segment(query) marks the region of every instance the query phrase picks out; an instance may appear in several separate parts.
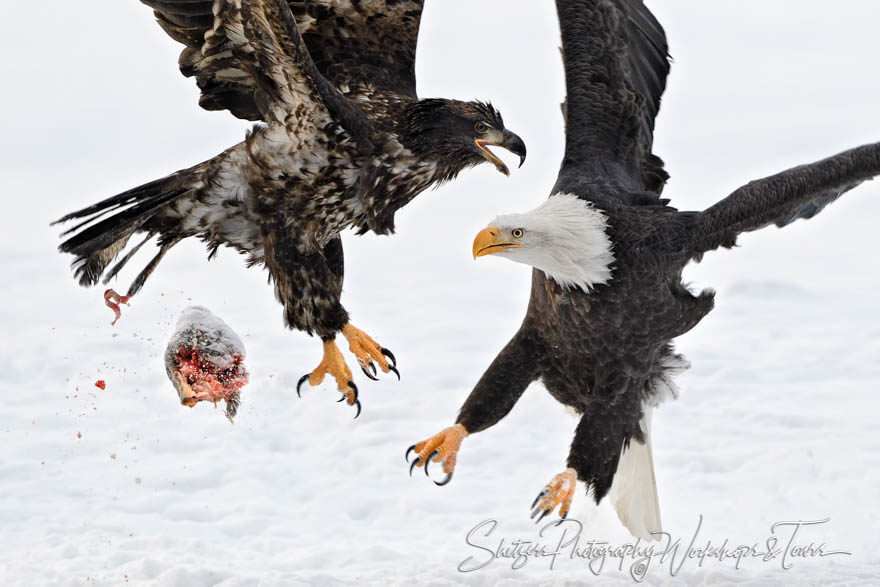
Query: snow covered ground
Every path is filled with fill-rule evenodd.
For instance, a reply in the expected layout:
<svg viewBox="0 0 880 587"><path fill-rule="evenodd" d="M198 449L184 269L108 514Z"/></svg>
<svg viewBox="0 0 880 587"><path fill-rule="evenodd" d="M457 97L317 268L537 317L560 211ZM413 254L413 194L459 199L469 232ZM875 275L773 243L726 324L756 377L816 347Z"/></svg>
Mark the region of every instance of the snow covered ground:
<svg viewBox="0 0 880 587"><path fill-rule="evenodd" d="M575 422L535 384L499 426L464 441L454 481L443 489L405 470L404 449L448 425L478 377L519 324L528 295L528 268L495 259L470 259L472 235L497 213L529 209L549 193L563 149L559 108L564 91L552 3L432 0L426 9L419 55L420 95L491 98L530 148L527 165L508 180L486 165L436 192L425 193L400 214L395 238L346 236L347 275L344 301L358 325L395 351L404 380L359 380L364 414L356 421L329 384L295 397L295 382L321 358L317 341L285 330L263 271L243 269L240 258L226 250L210 265L197 242L177 246L113 328L99 289L81 290L70 277L67 259L55 253L58 229L46 224L63 213L206 158L241 138L246 125L224 114L199 111L194 84L174 71L178 48L152 23L149 10L133 0L52 5L29 3L7 8L4 44L0 171L4 199L2 275L3 418L0 427L0 585L331 585L353 583L415 585L632 583L633 558L590 565L566 546L556 560L535 556L515 570L511 558L488 559L500 541L538 541L551 551L572 525L539 533L527 516L532 498L563 466ZM737 250L712 254L686 274L697 286L717 288L717 309L677 344L695 366L678 380L684 393L654 415L655 461L665 529L682 544L674 560L654 560L647 570L647 584L778 583L875 584L880 573L880 435L877 428L880 345L876 219L880 217L880 186L874 181L847 195L813 220L744 237ZM656 148L673 176L667 192L682 209L701 209L748 180L880 138L877 7L874 1L798 2L650 3L667 29L675 63L657 129ZM251 380L234 426L211 407L182 408L163 370L162 353L180 309L192 303L205 305L233 326L246 342ZM695 545L766 546L774 522L827 520L801 529L793 542L851 554L767 558L680 560L702 519ZM632 542L606 503L596 509L579 491L572 517L582 523L580 555L593 539L617 546ZM498 521L492 535L479 530L467 544L467 533L486 520ZM777 548L785 551L792 528L776 528ZM135 275L124 271L120 289Z"/></svg>

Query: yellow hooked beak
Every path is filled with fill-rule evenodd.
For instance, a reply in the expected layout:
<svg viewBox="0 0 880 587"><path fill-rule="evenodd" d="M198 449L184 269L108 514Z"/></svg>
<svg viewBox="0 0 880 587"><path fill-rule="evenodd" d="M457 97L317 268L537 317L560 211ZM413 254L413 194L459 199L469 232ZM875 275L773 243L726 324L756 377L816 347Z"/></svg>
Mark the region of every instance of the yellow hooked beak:
<svg viewBox="0 0 880 587"><path fill-rule="evenodd" d="M480 231L476 236L473 245L473 253L474 259L486 255L521 246L519 242L506 241L501 235L501 231L496 227L490 226Z"/></svg>

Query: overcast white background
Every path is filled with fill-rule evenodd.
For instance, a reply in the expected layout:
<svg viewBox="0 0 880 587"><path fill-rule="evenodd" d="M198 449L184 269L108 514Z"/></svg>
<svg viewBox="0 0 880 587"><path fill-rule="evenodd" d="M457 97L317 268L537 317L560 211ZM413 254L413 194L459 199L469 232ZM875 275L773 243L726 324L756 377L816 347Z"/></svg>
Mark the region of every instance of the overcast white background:
<svg viewBox="0 0 880 587"><path fill-rule="evenodd" d="M0 584L266 585L367 583L418 584L555 584L594 580L581 561L533 562L515 572L505 560L466 576L455 569L468 556L482 554L465 543L467 530L489 517L500 521L496 539L538 538L526 515L533 496L563 467L575 422L535 384L501 425L464 441L454 482L441 490L419 475L409 479L403 460L405 447L449 425L474 383L519 324L528 298L529 269L497 259L471 260L471 239L495 214L535 207L554 183L564 144L559 106L565 92L552 2L430 0L424 12L417 66L420 96L490 99L530 148L527 164L507 179L486 164L437 191L426 192L398 214L395 237L346 236L345 303L355 322L396 353L404 380L359 381L364 412L357 422L329 384L296 398L294 383L320 359L320 344L301 333L285 331L264 271L244 268L240 257L225 250L209 265L200 243L183 243L172 251L114 328L100 288L82 289L72 279L50 219L204 159L241 140L248 125L226 114L199 110L195 84L177 73L178 46L155 25L149 9L134 0L95 0L72 3L17 3L4 9L0 99L2 219L2 420L0 424ZM682 397L655 415L655 461L665 529L687 541L703 514L702 537L739 544L763 543L774 521L832 518L802 539L853 554L808 560L783 573L778 562L749 561L737 572L731 562L687 563L676 580L659 565L649 573L649 583L779 582L869 583L880 574L880 457L876 415L880 402L880 329L876 309L880 262L876 249L880 186L874 181L857 188L811 221L746 236L735 251L714 253L685 274L696 286L717 288L717 309L677 345L695 364L680 380ZM656 128L655 150L673 176L665 192L680 209L702 209L747 181L880 139L879 7L873 0L800 1L648 2L668 32L674 64ZM165 376L160 356L178 312L189 303L205 304L229 322L246 341L252 378L234 427L210 407L182 408ZM579 489L572 514L585 522L584 535L620 545L630 540L606 503L596 510ZM150 257L144 250L120 279L121 292ZM605 569L605 580L628 583L627 573Z"/></svg>

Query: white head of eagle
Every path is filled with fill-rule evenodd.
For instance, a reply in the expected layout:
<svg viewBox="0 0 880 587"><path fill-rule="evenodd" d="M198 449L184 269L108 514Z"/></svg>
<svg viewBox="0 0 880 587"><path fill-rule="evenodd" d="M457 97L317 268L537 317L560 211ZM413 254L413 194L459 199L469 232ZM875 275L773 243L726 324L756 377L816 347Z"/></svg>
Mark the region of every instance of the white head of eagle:
<svg viewBox="0 0 880 587"><path fill-rule="evenodd" d="M537 268L565 288L580 288L589 293L595 285L607 283L611 278L611 265L614 260L611 240L606 232L607 222L606 215L589 202L569 193L556 193L535 209L525 213L501 215L496 218L476 236L473 247L474 258L494 254Z"/></svg>

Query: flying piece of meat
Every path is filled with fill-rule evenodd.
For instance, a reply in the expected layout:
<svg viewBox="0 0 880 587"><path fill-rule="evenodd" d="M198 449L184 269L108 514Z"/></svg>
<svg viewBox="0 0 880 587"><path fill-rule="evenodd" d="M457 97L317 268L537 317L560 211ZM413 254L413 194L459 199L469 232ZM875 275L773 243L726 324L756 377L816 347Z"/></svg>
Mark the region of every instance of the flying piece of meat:
<svg viewBox="0 0 880 587"><path fill-rule="evenodd" d="M244 345L236 333L221 319L202 306L188 306L182 313L166 349L164 357L167 374L178 393L181 404L191 407L202 401L209 401L215 404L220 400L226 401L226 416L231 422L237 412L240 401L240 390L248 381L248 374L243 364L245 353Z"/></svg>

